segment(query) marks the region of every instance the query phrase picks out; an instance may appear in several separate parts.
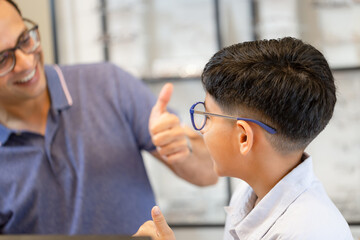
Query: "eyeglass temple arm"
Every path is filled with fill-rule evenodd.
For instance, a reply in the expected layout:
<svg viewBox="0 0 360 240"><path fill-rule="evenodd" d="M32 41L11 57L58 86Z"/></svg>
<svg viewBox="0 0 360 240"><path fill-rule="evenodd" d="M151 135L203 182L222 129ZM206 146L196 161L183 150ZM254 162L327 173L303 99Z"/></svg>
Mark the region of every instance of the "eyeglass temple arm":
<svg viewBox="0 0 360 240"><path fill-rule="evenodd" d="M243 118L237 118L235 119L240 120L252 122L260 126L264 129L271 134L275 134L276 132L277 131L273 128L259 121L251 119Z"/></svg>
<svg viewBox="0 0 360 240"><path fill-rule="evenodd" d="M195 113L205 115L216 116L225 118L230 119L236 120L240 120L252 122L260 126L265 129L265 130L271 134L277 133L275 132L277 131L273 128L259 121L253 119L243 118L239 118L226 115L221 115L212 113L197 111L193 109L190 109L190 111L192 114Z"/></svg>

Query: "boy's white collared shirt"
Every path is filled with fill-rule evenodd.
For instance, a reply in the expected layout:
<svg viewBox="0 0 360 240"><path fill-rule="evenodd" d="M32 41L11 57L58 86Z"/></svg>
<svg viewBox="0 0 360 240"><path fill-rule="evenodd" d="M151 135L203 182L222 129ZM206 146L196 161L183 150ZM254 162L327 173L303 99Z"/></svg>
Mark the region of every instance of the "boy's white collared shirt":
<svg viewBox="0 0 360 240"><path fill-rule="evenodd" d="M312 157L306 156L307 158L287 175L254 207L257 198L251 187L244 182L240 183L231 200L230 206L225 208L228 214L226 222L224 240L237 239L243 240L246 239L305 239L347 239L353 239L349 226L339 211L329 198L320 182L314 174L312 166Z"/></svg>

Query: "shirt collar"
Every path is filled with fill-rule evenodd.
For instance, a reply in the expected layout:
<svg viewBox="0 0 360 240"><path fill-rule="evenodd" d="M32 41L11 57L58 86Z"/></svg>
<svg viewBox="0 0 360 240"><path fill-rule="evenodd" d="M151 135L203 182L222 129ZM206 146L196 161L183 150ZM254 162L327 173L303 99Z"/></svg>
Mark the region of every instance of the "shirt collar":
<svg viewBox="0 0 360 240"><path fill-rule="evenodd" d="M56 65L53 66L45 65L45 73L47 81L47 84L51 101L51 109L55 111L60 111L69 108L72 104L72 100L70 95L65 81L60 68ZM14 131L0 124L0 147L7 141L10 136Z"/></svg>
<svg viewBox="0 0 360 240"><path fill-rule="evenodd" d="M61 110L69 108L72 104L72 100L70 95L63 75L61 70L60 69L57 65L51 66L45 65L45 72L47 80L48 88L51 100L51 105L53 110Z"/></svg>
<svg viewBox="0 0 360 240"><path fill-rule="evenodd" d="M0 125L0 147L6 142L10 135L12 131L1 124Z"/></svg>
<svg viewBox="0 0 360 240"><path fill-rule="evenodd" d="M306 154L304 156L306 159L288 174L279 182L275 186L257 205L257 206L246 213L241 213L241 208L249 209L247 205L255 203L253 197L244 197L251 202L244 202L236 206L236 209L231 209L230 218L235 227L235 231L239 238L242 239L249 237L249 239L261 239L276 221L297 198L308 188L315 177L312 166L312 158ZM254 196L254 194L250 186L248 187L252 193L247 193L247 196ZM242 216L239 221L239 215Z"/></svg>

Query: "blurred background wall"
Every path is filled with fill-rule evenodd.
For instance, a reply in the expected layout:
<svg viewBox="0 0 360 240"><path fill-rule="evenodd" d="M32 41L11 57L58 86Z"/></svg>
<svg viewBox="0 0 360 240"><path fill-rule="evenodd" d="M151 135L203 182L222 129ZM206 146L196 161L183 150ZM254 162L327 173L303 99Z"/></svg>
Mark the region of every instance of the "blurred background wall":
<svg viewBox="0 0 360 240"><path fill-rule="evenodd" d="M47 50L44 53L44 60L48 63L54 63L54 50L53 42L54 40L52 24L52 18L50 8L50 0L32 0L34 1L18 0L20 1L15 1L18 5L22 13L23 17L31 18L32 20L40 25L41 33L41 38L42 46Z"/></svg>

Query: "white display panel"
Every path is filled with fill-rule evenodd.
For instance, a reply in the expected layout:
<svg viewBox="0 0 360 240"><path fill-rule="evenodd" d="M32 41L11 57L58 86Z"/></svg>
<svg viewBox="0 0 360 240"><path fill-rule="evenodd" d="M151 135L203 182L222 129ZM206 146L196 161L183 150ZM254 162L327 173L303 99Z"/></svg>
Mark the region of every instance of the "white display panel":
<svg viewBox="0 0 360 240"><path fill-rule="evenodd" d="M308 148L307 152L312 155L313 159L315 172L319 178L323 183L326 190L334 202L349 222L360 222L360 70L355 71L341 71L334 74L338 91L337 95L338 99L333 117L329 124L325 129Z"/></svg>
<svg viewBox="0 0 360 240"><path fill-rule="evenodd" d="M121 1L115 0L108 0L107 12L109 39L110 60L124 67L137 76L151 78L178 77L196 77L200 76L203 66L215 51L217 47L215 21L214 14L215 14L213 1L205 0L144 0L125 0Z"/></svg>
<svg viewBox="0 0 360 240"><path fill-rule="evenodd" d="M355 0L255 0L255 32L258 39L279 38L289 36L301 39L311 44L317 48L324 54L332 68L347 68L360 67L360 29L359 25L360 19L360 2Z"/></svg>

